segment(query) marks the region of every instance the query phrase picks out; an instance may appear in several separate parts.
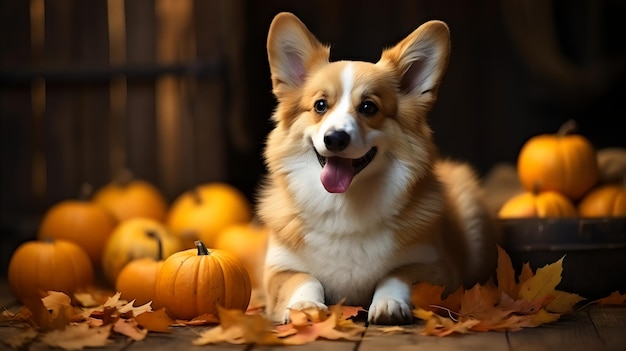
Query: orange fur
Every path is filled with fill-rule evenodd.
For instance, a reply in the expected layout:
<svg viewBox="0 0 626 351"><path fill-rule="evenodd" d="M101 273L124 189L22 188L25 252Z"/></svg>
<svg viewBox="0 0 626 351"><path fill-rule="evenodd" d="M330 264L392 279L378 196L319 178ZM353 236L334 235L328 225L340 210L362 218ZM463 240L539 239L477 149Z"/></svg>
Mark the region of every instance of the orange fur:
<svg viewBox="0 0 626 351"><path fill-rule="evenodd" d="M461 284L471 285L490 276L496 261L495 229L480 198L478 182L471 168L464 164L439 159L427 121L427 114L436 99L438 88L447 65L450 46L448 28L443 22L431 21L421 26L394 47L385 50L377 63L342 61L329 63L329 48L321 44L293 14L281 13L274 18L268 36L268 56L272 74L273 90L278 102L273 118L276 125L268 137L264 156L269 174L259 193L258 215L271 231L265 270L268 315L276 321L286 321L289 309L320 308L346 298L346 304L369 306L369 321L376 323L402 323L411 321L409 290L412 283L424 281L445 285L451 292Z"/></svg>

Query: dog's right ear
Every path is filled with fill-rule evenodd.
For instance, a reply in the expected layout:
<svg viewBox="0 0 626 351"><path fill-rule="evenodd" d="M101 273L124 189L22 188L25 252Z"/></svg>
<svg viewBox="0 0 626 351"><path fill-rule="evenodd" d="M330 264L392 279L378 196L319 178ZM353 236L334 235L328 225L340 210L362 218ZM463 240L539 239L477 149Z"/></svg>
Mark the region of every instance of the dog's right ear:
<svg viewBox="0 0 626 351"><path fill-rule="evenodd" d="M320 43L301 21L294 14L283 12L275 16L270 27L267 40L267 49L274 95L279 99L286 93L300 87L306 78L307 73L316 67L329 61L329 48Z"/></svg>

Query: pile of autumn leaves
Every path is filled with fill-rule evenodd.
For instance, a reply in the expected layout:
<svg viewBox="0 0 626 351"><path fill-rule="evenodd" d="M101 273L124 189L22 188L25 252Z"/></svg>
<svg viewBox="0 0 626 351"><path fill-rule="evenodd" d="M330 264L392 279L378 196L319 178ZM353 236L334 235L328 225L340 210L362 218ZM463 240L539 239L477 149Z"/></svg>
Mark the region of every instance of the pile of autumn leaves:
<svg viewBox="0 0 626 351"><path fill-rule="evenodd" d="M21 326L20 331L2 341L16 350L37 339L48 346L70 349L104 346L109 343L112 332L138 341L146 338L149 332L167 333L180 326L218 325L200 333L192 342L195 346L219 343L273 345L301 345L320 339L335 340L340 339L351 340L360 338L367 328L361 323L355 323L352 318L365 311L360 307L331 305L328 312L319 310L291 311L291 323L284 325L276 325L262 316L262 305L251 308L246 311L219 309L219 316L203 315L191 320L172 320L163 309L154 312L149 304L133 307L134 301L122 301L119 293L108 298L97 294L77 294L72 298L60 292L48 292L46 297L24 301L24 308L14 313L4 310L0 316L0 326ZM513 331L556 321L565 313L571 312L583 299L580 295L555 290L561 279L563 259L533 271L526 263L517 277L508 254L499 248L497 283L491 282L465 290L461 289L441 299L442 287L422 283L413 287L414 316L424 321L421 328L377 327L382 333L415 332L425 335L445 336L455 333L461 334L488 331ZM607 297L589 303L608 304L625 304L626 295L616 292Z"/></svg>

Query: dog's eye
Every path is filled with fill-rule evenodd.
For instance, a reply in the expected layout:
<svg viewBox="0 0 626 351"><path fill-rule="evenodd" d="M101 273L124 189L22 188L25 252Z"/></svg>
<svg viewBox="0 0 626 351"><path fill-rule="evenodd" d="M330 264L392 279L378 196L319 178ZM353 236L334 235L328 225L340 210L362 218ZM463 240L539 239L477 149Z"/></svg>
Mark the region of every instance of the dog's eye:
<svg viewBox="0 0 626 351"><path fill-rule="evenodd" d="M324 99L319 99L321 100L317 100L314 104L314 109L318 114L322 114L328 111L328 105L326 100Z"/></svg>
<svg viewBox="0 0 626 351"><path fill-rule="evenodd" d="M365 100L359 105L358 109L359 113L361 113L366 116L372 116L378 112L379 110L377 106L373 101L369 100Z"/></svg>

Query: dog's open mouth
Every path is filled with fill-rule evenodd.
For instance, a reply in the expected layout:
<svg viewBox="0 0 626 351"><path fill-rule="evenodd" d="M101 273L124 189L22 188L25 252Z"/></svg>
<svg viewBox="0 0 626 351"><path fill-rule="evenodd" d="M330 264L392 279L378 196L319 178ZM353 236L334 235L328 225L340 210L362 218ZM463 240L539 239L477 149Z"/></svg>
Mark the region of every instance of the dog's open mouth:
<svg viewBox="0 0 626 351"><path fill-rule="evenodd" d="M346 191L351 183L354 176L363 170L373 159L377 152L377 147L372 147L365 155L357 159L348 159L335 156L329 157L325 157L319 154L314 148L319 162L322 167L322 172L320 176L320 179L325 189L331 193L342 193Z"/></svg>

